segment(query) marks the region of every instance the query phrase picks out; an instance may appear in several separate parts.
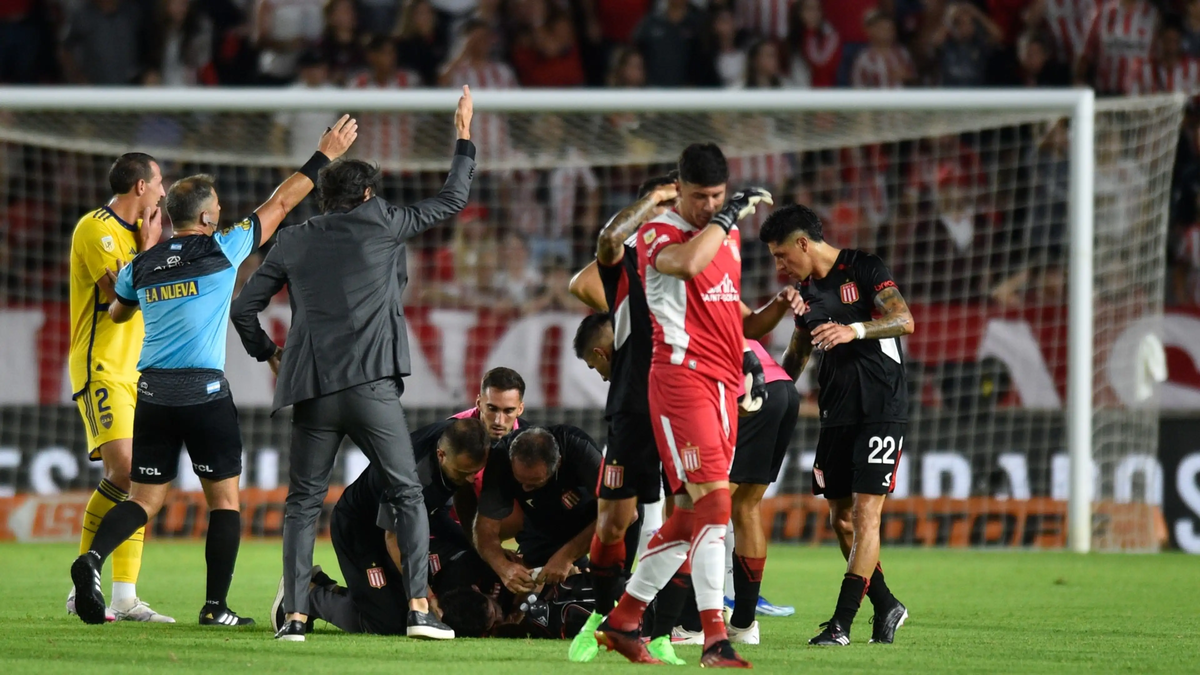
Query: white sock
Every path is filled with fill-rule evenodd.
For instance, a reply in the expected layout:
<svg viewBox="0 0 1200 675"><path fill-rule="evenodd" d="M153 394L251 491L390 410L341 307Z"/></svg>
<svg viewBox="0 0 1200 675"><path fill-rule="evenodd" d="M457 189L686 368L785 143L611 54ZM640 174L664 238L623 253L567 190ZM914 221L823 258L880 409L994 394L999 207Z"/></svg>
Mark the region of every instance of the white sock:
<svg viewBox="0 0 1200 675"><path fill-rule="evenodd" d="M724 607L722 586L723 578L723 552L724 546L722 540L726 535L728 529L727 525L706 525L693 541L691 553L692 569L692 581L699 610L720 610Z"/></svg>
<svg viewBox="0 0 1200 675"><path fill-rule="evenodd" d="M634 559L640 559L646 552L650 539L662 526L664 520L663 515L663 500L644 505L637 551Z"/></svg>
<svg viewBox="0 0 1200 675"><path fill-rule="evenodd" d="M735 550L735 534L731 520L728 525L725 540L725 570L724 593L726 598L735 599L735 586L733 576L733 557Z"/></svg>
<svg viewBox="0 0 1200 675"><path fill-rule="evenodd" d="M112 596L109 604L115 606L120 602L136 598L136 584L132 583L114 581L112 584Z"/></svg>
<svg viewBox="0 0 1200 675"><path fill-rule="evenodd" d="M641 557L625 590L631 596L648 604L670 580L687 559L690 542L686 540L678 540L661 544L656 548L648 551Z"/></svg>

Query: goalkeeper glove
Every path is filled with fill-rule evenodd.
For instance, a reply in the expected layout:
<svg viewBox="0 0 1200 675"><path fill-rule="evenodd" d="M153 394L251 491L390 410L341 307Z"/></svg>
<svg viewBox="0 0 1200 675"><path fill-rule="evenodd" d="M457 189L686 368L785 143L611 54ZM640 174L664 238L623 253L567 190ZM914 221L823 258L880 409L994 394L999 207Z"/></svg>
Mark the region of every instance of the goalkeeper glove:
<svg viewBox="0 0 1200 675"><path fill-rule="evenodd" d="M759 359L752 350L746 349L743 353L743 372L745 379L745 393L739 399L739 405L746 413L756 413L761 409L767 397L765 378L763 367Z"/></svg>
<svg viewBox="0 0 1200 675"><path fill-rule="evenodd" d="M761 201L773 205L772 194L761 188L749 188L743 191L738 192L728 199L720 211L712 217L711 222L718 224L728 234L738 221L754 213L757 206Z"/></svg>

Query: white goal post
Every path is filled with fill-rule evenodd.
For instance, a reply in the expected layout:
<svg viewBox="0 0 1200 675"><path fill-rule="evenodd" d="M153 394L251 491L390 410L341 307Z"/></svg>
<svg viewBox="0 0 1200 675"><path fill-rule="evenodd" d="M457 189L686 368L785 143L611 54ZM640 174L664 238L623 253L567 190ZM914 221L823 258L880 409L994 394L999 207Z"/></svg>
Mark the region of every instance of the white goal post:
<svg viewBox="0 0 1200 675"><path fill-rule="evenodd" d="M1065 422L1066 442L1070 459L1067 525L1069 549L1086 553L1092 546L1094 366L1097 355L1094 346L1094 200L1097 102L1091 89L943 90L698 91L560 90L473 91L476 113L518 114L555 112L568 113L745 113L799 114L840 113L847 116L886 113L978 113L1000 119L1009 114L1068 118L1070 123L1068 231L1068 335ZM48 111L122 113L163 113L325 111L436 113L450 114L460 93L455 90L373 91L329 90L311 92L298 89L200 89L12 87L0 89L0 111ZM938 127L923 133L956 133L961 130L950 122L942 132ZM1182 110L1183 98L1177 95L1170 100ZM895 129L896 139L904 138L905 129ZM481 169L489 158L480 156Z"/></svg>

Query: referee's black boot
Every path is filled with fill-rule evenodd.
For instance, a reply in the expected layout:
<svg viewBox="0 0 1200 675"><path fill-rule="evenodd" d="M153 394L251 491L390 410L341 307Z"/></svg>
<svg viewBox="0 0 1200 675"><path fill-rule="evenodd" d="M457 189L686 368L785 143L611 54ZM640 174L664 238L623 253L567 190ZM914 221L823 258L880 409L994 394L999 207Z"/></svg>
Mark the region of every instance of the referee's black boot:
<svg viewBox="0 0 1200 675"><path fill-rule="evenodd" d="M829 646L845 646L850 644L850 632L848 628L843 626L839 620L835 618L827 622L821 624L822 632L808 641L810 645Z"/></svg>
<svg viewBox="0 0 1200 675"><path fill-rule="evenodd" d="M301 642L305 641L306 629L305 623L298 620L291 620L283 623L275 635L275 640L294 642Z"/></svg>
<svg viewBox="0 0 1200 675"><path fill-rule="evenodd" d="M256 625L252 618L240 616L226 606L206 603L200 611L199 618L199 625L206 626L242 627Z"/></svg>
<svg viewBox="0 0 1200 675"><path fill-rule="evenodd" d="M907 609L901 602L893 598L893 602L882 612L877 610L871 620L873 628L870 643L892 644L896 630L902 626L908 617Z"/></svg>
<svg viewBox="0 0 1200 675"><path fill-rule="evenodd" d="M80 619L89 624L103 624L106 620L106 608L101 583L101 576L103 563L95 552L88 551L77 558L71 568L71 575L75 589L74 595L76 612Z"/></svg>
<svg viewBox="0 0 1200 675"><path fill-rule="evenodd" d="M407 636L413 638L439 640L448 640L456 637L452 628L443 623L431 612L420 612L416 610L409 610L407 617Z"/></svg>

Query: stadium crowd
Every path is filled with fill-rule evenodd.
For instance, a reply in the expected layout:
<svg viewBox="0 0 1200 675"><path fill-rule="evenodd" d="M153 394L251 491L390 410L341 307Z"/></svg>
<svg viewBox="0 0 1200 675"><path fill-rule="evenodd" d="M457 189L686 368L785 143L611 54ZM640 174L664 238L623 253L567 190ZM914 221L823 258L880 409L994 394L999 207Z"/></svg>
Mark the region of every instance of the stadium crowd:
<svg viewBox="0 0 1200 675"><path fill-rule="evenodd" d="M1089 84L1105 97L1169 91L1200 92L1200 0L882 0L159 0L3 0L0 4L0 82L96 85L399 88L469 84L474 89L523 87L718 88L1050 87ZM845 246L865 246L890 256L914 299L1055 304L1062 293L1067 180L1066 128L1023 128L815 153L765 155L732 162L734 184L760 184L789 202L814 203ZM582 165L483 177L475 203L460 215L456 227L420 243L421 266L431 271L410 293L413 304L502 307L524 312L570 307L563 282L586 254L603 217L626 204L638 182L654 173ZM14 148L7 155L0 197L1 294L10 301L62 298L61 270L73 215L95 200L84 178L60 187L63 160ZM1200 306L1200 116L1188 110L1173 178L1167 302ZM1116 148L1125 140L1115 135L1100 142L1097 189L1119 204L1140 176ZM278 115L270 141L276 154L294 154L288 144L329 123L323 115ZM561 119L540 119L538 146L518 151L569 155L573 141ZM138 141L187 145L189 130L168 120L153 119L140 126ZM630 148L653 134L613 115L596 136L619 135ZM749 271L749 294L767 294L771 270ZM922 278L922 262L947 261L954 274ZM367 155L387 161L383 140L362 139ZM396 190L418 193L430 187L393 174ZM481 120L479 142L486 158L489 145L489 121Z"/></svg>

